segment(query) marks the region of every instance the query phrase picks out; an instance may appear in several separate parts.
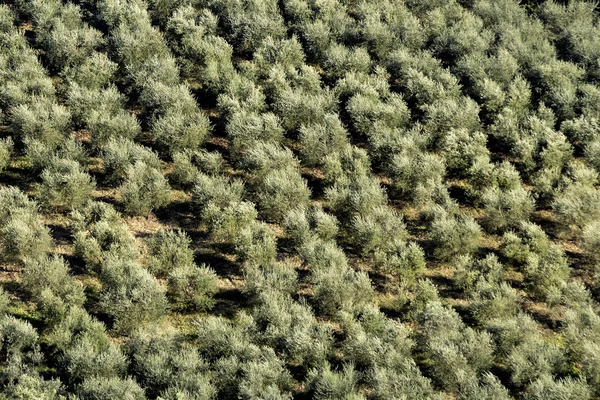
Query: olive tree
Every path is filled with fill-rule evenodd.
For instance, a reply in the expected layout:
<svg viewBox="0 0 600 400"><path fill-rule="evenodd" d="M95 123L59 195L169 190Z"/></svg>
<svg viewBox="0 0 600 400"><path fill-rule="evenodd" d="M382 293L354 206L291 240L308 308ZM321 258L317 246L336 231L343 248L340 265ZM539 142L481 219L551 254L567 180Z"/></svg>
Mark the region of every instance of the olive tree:
<svg viewBox="0 0 600 400"><path fill-rule="evenodd" d="M126 176L125 180L119 189L121 194L121 200L124 206L126 213L133 215L147 216L152 210L166 206L170 200L170 186L160 170L149 165L142 161L138 161L134 164L129 166L126 170Z"/></svg>
<svg viewBox="0 0 600 400"><path fill-rule="evenodd" d="M79 307L83 305L85 297L81 283L75 280L70 274L70 269L62 258L55 256L36 259L27 259L23 271L21 283L23 287L30 295L44 313L46 319L59 318L66 314L68 307Z"/></svg>
<svg viewBox="0 0 600 400"><path fill-rule="evenodd" d="M13 147L14 145L13 141L11 137L0 139L0 173L7 168L10 162L11 155L13 151Z"/></svg>
<svg viewBox="0 0 600 400"><path fill-rule="evenodd" d="M199 266L191 265L192 266L179 267L170 272L168 279L168 284L167 295L172 303L185 310L192 308L196 310L204 310L211 309L214 304L213 296L217 291L217 276L212 269L204 265Z"/></svg>
<svg viewBox="0 0 600 400"><path fill-rule="evenodd" d="M0 254L5 260L13 262L22 260L26 257L36 258L44 256L50 249L52 244L52 240L49 230L43 223L38 212L38 204L31 200L23 193L19 189L12 187L8 187L0 189Z"/></svg>
<svg viewBox="0 0 600 400"><path fill-rule="evenodd" d="M446 260L460 254L468 254L472 253L477 249L480 240L482 236L481 229L477 223L471 216L465 215L453 215L447 212L438 206L433 213L433 219L430 226L430 232L431 238L435 246L434 254L439 258Z"/></svg>
<svg viewBox="0 0 600 400"><path fill-rule="evenodd" d="M77 209L91 199L92 193L95 189L95 181L89 174L82 170L81 166L77 161L66 159L53 158L49 165L41 174L42 181L38 188L42 202L46 205L60 209L63 208L70 210Z"/></svg>
<svg viewBox="0 0 600 400"><path fill-rule="evenodd" d="M299 128L299 133L302 159L310 166L320 165L326 156L334 152L339 151L348 144L348 134L336 114L327 114L324 119L323 123L318 123L303 125Z"/></svg>
<svg viewBox="0 0 600 400"><path fill-rule="evenodd" d="M92 377L92 378L87 379L78 387L77 394L81 400L109 400L118 397L123 397L133 400L145 400L144 390L132 379Z"/></svg>
<svg viewBox="0 0 600 400"><path fill-rule="evenodd" d="M191 240L185 232L180 230L162 230L153 235L148 243L149 251L149 268L152 273L158 276L163 277L167 276L174 270L178 268L186 268L194 265L194 254L192 248L190 250Z"/></svg>
<svg viewBox="0 0 600 400"><path fill-rule="evenodd" d="M157 169L160 169L160 161L157 154L145 146L135 143L131 140L123 138L119 139L114 139L110 138L102 147L101 152L101 156L104 162L104 169L106 176L106 180L109 184L120 183L126 176L127 168L131 165L139 161L143 162L147 165Z"/></svg>
<svg viewBox="0 0 600 400"><path fill-rule="evenodd" d="M68 109L56 103L52 99L45 97L39 97L29 104L22 104L10 109L8 113L11 126L13 130L19 139L32 138L39 140L48 145L55 145L59 143L63 136L70 129L71 115Z"/></svg>
<svg viewBox="0 0 600 400"><path fill-rule="evenodd" d="M485 191L482 196L482 201L486 215L485 222L488 228L493 231L499 230L508 227L514 227L524 221L527 221L534 209L535 202L528 191L521 187L504 191L496 186Z"/></svg>
<svg viewBox="0 0 600 400"><path fill-rule="evenodd" d="M158 319L165 313L167 303L164 291L156 279L146 270L134 261L128 260L123 260L113 256L107 259L101 269L100 278L102 285L102 290L100 302L100 309L114 319L114 329L119 332L130 332L141 324Z"/></svg>
<svg viewBox="0 0 600 400"><path fill-rule="evenodd" d="M120 215L111 205L101 202L88 202L85 207L74 211L71 215L71 222L74 232L74 239L75 255L83 260L88 270L98 272L109 255L117 255L122 259L136 260L139 254L134 238L122 220Z"/></svg>

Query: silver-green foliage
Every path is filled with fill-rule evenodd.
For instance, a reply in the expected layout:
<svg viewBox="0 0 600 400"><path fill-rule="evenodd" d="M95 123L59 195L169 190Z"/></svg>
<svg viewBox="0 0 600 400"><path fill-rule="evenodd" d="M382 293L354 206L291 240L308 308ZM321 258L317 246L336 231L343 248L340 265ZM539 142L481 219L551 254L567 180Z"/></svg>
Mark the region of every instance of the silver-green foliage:
<svg viewBox="0 0 600 400"><path fill-rule="evenodd" d="M114 329L119 332L130 332L141 324L152 321L154 322L164 314L166 310L167 302L164 291L156 279L145 269L134 261L120 259L116 257L109 257L104 263L100 275L100 279L102 283L102 292L100 302L100 307L102 311L114 319Z"/></svg>
<svg viewBox="0 0 600 400"><path fill-rule="evenodd" d="M0 173L7 168L10 162L11 157L13 150L14 143L11 137L0 139Z"/></svg>
<svg viewBox="0 0 600 400"><path fill-rule="evenodd" d="M48 167L41 174L42 181L38 188L40 192L40 197L43 203L47 206L59 209L63 208L69 210L77 209L91 199L93 190L95 190L95 181L89 174L82 170L80 164L76 161L65 159L53 158Z"/></svg>
<svg viewBox="0 0 600 400"><path fill-rule="evenodd" d="M160 170L142 161L138 161L134 164L129 166L126 170L126 177L119 189L121 194L121 200L127 214L134 215L146 216L153 210L166 206L170 201L170 186Z"/></svg>
<svg viewBox="0 0 600 400"><path fill-rule="evenodd" d="M51 249L52 241L48 228L43 223L38 213L38 207L36 203L30 199L18 189L13 187L0 188L0 253L5 260L10 261L17 261L21 260L25 257L30 257L34 258L43 256Z"/></svg>

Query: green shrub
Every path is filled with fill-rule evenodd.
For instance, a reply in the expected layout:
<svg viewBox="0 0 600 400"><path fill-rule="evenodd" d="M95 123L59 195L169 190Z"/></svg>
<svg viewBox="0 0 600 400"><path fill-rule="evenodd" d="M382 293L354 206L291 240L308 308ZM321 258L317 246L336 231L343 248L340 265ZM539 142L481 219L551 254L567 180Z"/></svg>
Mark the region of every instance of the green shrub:
<svg viewBox="0 0 600 400"><path fill-rule="evenodd" d="M338 221L335 216L327 213L319 206L312 206L312 212L310 216L311 225L313 226L314 231L320 239L327 241L328 240L334 240L338 234L339 229L339 225Z"/></svg>
<svg viewBox="0 0 600 400"><path fill-rule="evenodd" d="M235 2L223 1L217 4L218 10L222 13L221 17L226 21L226 38L228 42L232 44L237 53L245 54L254 52L260 47L266 37L271 37L275 40L282 40L286 35L286 31L283 19L279 11L277 3L272 1L265 2L259 6L255 3L249 1L244 7L240 8Z"/></svg>
<svg viewBox="0 0 600 400"><path fill-rule="evenodd" d="M121 194L121 200L124 206L126 213L133 215L147 216L152 210L166 206L170 201L170 187L166 179L159 170L149 165L142 161L138 161L134 164L129 166L126 171L126 176L125 180L119 189Z"/></svg>
<svg viewBox="0 0 600 400"><path fill-rule="evenodd" d="M369 371L368 379L373 390L372 395L374 399L381 400L391 398L401 398L404 396L408 398L424 398L437 399L442 397L434 391L430 380L422 375L418 367L409 360L403 359L403 363L398 362L395 369L381 366L377 366ZM349 398L360 399L361 395Z"/></svg>
<svg viewBox="0 0 600 400"><path fill-rule="evenodd" d="M337 100L332 91L324 90L317 93L310 93L300 89L286 89L279 94L274 105L274 109L281 119L283 128L290 131L294 131L300 129L302 125L305 125L323 122L327 114L334 113L337 108Z"/></svg>
<svg viewBox="0 0 600 400"><path fill-rule="evenodd" d="M124 112L125 98L113 84L105 89L98 90L89 88L75 83L71 83L68 88L68 94L67 103L72 113L75 126L88 127L89 122L101 119L107 116L111 117L120 114Z"/></svg>
<svg viewBox="0 0 600 400"><path fill-rule="evenodd" d="M326 189L325 194L330 206L337 212L345 216L351 216L355 214L365 214L377 207L385 204L387 197L384 190L377 179L372 176L366 175L359 175L352 179L341 179L337 181L331 186Z"/></svg>
<svg viewBox="0 0 600 400"><path fill-rule="evenodd" d="M313 285L314 305L317 310L326 315L334 315L340 310L350 310L368 303L372 300L373 290L368 274L361 272L357 272L349 268L345 254L333 243L316 239L308 242L300 249L300 256L310 269L310 281Z"/></svg>
<svg viewBox="0 0 600 400"><path fill-rule="evenodd" d="M554 201L552 203L552 209L557 213L557 218L562 225L567 228L577 228L582 229L586 224L600 219L600 194L595 187L586 185L582 183L575 182L568 185L561 191L555 195Z"/></svg>
<svg viewBox="0 0 600 400"><path fill-rule="evenodd" d="M232 57L233 49L229 43L222 37L212 34L205 24L210 19L216 20L216 16L203 14L198 24L192 27L187 22L186 30L179 41L183 60L182 71L184 76L194 79L204 88L214 93L218 93L225 88L228 82L232 79L235 74L235 70L232 63ZM177 15L173 15L173 19L177 18ZM168 24L172 24L171 20Z"/></svg>
<svg viewBox="0 0 600 400"><path fill-rule="evenodd" d="M60 355L59 365L60 369L66 373L71 384L76 383L93 378L112 378L122 376L125 374L127 366L127 359L117 346L111 343L109 338L105 333L93 332L102 336L102 338L94 337L91 331L81 334L75 330L69 333L76 338L69 345Z"/></svg>
<svg viewBox="0 0 600 400"><path fill-rule="evenodd" d="M101 156L104 162L104 168L106 176L106 180L111 184L122 182L126 175L127 168L136 162L140 161L154 168L159 169L161 164L157 154L145 146L135 143L131 140L124 138L112 138L102 147Z"/></svg>
<svg viewBox="0 0 600 400"><path fill-rule="evenodd" d="M93 110L86 123L88 129L94 146L100 147L106 144L113 139L129 139L133 140L141 134L141 128L137 119L134 115L123 111L119 111L113 114L109 114L102 111L97 111Z"/></svg>
<svg viewBox="0 0 600 400"><path fill-rule="evenodd" d="M297 272L290 266L278 262L271 264L248 268L245 271L245 292L253 299L258 300L264 294L271 292L279 293L287 295L292 295L296 292L297 286Z"/></svg>
<svg viewBox="0 0 600 400"><path fill-rule="evenodd" d="M235 244L235 252L239 261L251 267L268 265L274 262L277 251L276 246L276 238L274 233L270 227L266 224L261 222L256 221L251 223L245 228L240 231Z"/></svg>
<svg viewBox="0 0 600 400"><path fill-rule="evenodd" d="M33 399L56 400L64 400L65 398L58 393L63 393L63 389L59 380L55 379L49 380L45 380L38 375L32 374L23 374L18 377L18 382L13 384L7 385L5 395L15 399Z"/></svg>
<svg viewBox="0 0 600 400"><path fill-rule="evenodd" d="M425 114L424 121L424 129L436 138L448 131L455 129L465 129L472 132L478 131L480 126L479 115L480 110L477 104L468 97L460 97L457 99L451 98L445 99L443 98L435 100L423 106Z"/></svg>
<svg viewBox="0 0 600 400"><path fill-rule="evenodd" d="M474 198L476 204L480 204L485 193L490 188L497 187L503 190L511 190L518 189L521 185L521 179L519 174L511 162L505 161L499 164L495 164L490 161L488 156L475 159L473 164L467 172L470 186L467 190L467 193Z"/></svg>
<svg viewBox="0 0 600 400"><path fill-rule="evenodd" d="M561 350L553 343L549 344L545 344L537 331L537 335L533 335L525 336L522 340L511 352L507 358L507 365L511 372L511 380L513 384L519 387L536 380L541 377L562 371L564 367L564 357Z"/></svg>
<svg viewBox="0 0 600 400"><path fill-rule="evenodd" d="M80 307L83 305L85 298L82 285L69 274L70 270L64 260L58 256L35 259L27 259L24 266L21 281L22 286L30 295L33 301L37 302L39 308L44 312L45 318L60 317L66 313L66 308L71 306Z"/></svg>
<svg viewBox="0 0 600 400"><path fill-rule="evenodd" d="M469 293L473 291L479 283L490 284L495 287L499 286L504 280L505 266L500 262L495 254L488 254L484 259L475 260L469 255L458 256L454 261L455 269L453 277L457 286Z"/></svg>
<svg viewBox="0 0 600 400"><path fill-rule="evenodd" d="M274 64L280 65L287 70L303 67L305 61L305 57L302 46L295 35L290 39L282 39L278 40L271 37L266 37L262 42L260 47L254 52L253 57L254 61L260 70L267 74Z"/></svg>
<svg viewBox="0 0 600 400"><path fill-rule="evenodd" d="M175 152L172 157L174 168L173 172L169 175L169 179L179 185L185 187L193 183L200 171L193 161L194 156L194 152L191 151Z"/></svg>
<svg viewBox="0 0 600 400"><path fill-rule="evenodd" d="M210 126L208 119L200 110L186 85L169 85L155 81L145 86L140 96L140 103L145 109L154 139L160 148L172 153L186 149L196 150L203 142L209 130Z"/></svg>
<svg viewBox="0 0 600 400"><path fill-rule="evenodd" d="M255 224L258 214L253 203L243 201L239 202L233 202L223 207L215 203L211 203L202 213L202 221L208 224L210 233L213 240L220 242L227 242L236 244L242 232L248 238L250 238L249 232L252 230L251 225Z"/></svg>
<svg viewBox="0 0 600 400"><path fill-rule="evenodd" d="M51 68L59 71L67 67L79 65L97 49L103 45L103 40L102 33L95 29L73 21L69 21L59 17L54 19L51 23L52 29L45 30L48 28L38 26L39 33L36 39L45 52L45 56Z"/></svg>
<svg viewBox="0 0 600 400"><path fill-rule="evenodd" d="M529 399L536 400L546 399L551 400L565 399L572 400L579 399L584 400L591 399L593 395L591 389L586 382L580 379L574 379L569 377L562 379L554 380L550 375L544 375L527 386L526 394Z"/></svg>
<svg viewBox="0 0 600 400"><path fill-rule="evenodd" d="M443 151L446 166L449 172L459 177L466 177L468 172L473 166L476 160L484 159L489 156L489 151L486 146L487 138L482 132L470 132L463 128L448 132L441 140L440 147Z"/></svg>
<svg viewBox="0 0 600 400"><path fill-rule="evenodd" d="M22 104L9 110L8 114L10 123L13 130L19 139L31 138L36 139L47 145L55 145L59 143L63 137L63 135L69 131L70 125L71 115L66 108L55 103L50 98L44 97L37 97L29 104Z"/></svg>
<svg viewBox="0 0 600 400"><path fill-rule="evenodd" d="M324 53L323 65L330 77L337 79L343 77L346 72L350 71L352 72L365 73L369 72L371 61L370 57L366 49L361 47L356 47L350 49L343 45L333 42Z"/></svg>
<svg viewBox="0 0 600 400"><path fill-rule="evenodd" d="M3 316L0 320L0 335L3 339L0 348L2 355L0 359L3 365L3 369L0 375L4 381L8 383L15 382L18 377L27 372L32 372L34 367L42 361L43 356L40 352L39 343L39 337L35 329L29 322L10 316Z"/></svg>
<svg viewBox="0 0 600 400"><path fill-rule="evenodd" d="M376 125L384 126L390 128L404 128L408 123L410 119L410 112L406 104L401 96L395 93L388 95L385 99L381 99L371 93L367 94L358 93L350 98L346 106L346 110L350 115L353 127L359 134L368 136L372 135Z"/></svg>
<svg viewBox="0 0 600 400"><path fill-rule="evenodd" d="M461 387L473 381L477 382L477 374L489 369L492 362L493 349L490 335L485 332L478 332L471 328L464 325L460 317L454 310L443 307L438 301L428 305L418 318L423 326L421 340L425 349L425 356L431 361L433 377L447 390L460 392Z"/></svg>
<svg viewBox="0 0 600 400"><path fill-rule="evenodd" d="M334 240L338 233L339 229L339 224L335 216L327 213L319 206L314 206L309 208L301 208L290 210L283 222L283 225L294 246L300 247L312 237L315 236L325 241Z"/></svg>
<svg viewBox="0 0 600 400"><path fill-rule="evenodd" d="M409 301L409 308L407 316L409 320L415 321L428 304L440 300L438 289L436 285L426 278L423 278L416 281L413 291L413 297ZM400 299L399 302L401 304L405 303L406 299Z"/></svg>
<svg viewBox="0 0 600 400"><path fill-rule="evenodd" d="M194 207L203 214L210 205L215 205L221 208L224 208L231 204L241 201L244 191L244 186L242 182L238 180L229 181L227 178L220 176L210 176L202 173L197 175L194 187L192 191L192 202Z"/></svg>
<svg viewBox="0 0 600 400"><path fill-rule="evenodd" d="M7 168L10 162L12 151L13 153L13 142L11 137L6 137L8 138L0 139L0 172Z"/></svg>
<svg viewBox="0 0 600 400"><path fill-rule="evenodd" d="M85 400L108 400L116 398L124 398L134 400L145 400L144 390L132 379L92 377L93 378L86 379L78 388L77 393L80 399Z"/></svg>
<svg viewBox="0 0 600 400"><path fill-rule="evenodd" d="M3 202L4 199L0 199L5 207L3 218L0 219L0 242L1 255L4 259L12 262L21 260L26 257L36 258L44 256L50 249L52 245L52 240L49 230L43 223L35 210L35 202L25 207ZM5 189L1 196L14 189Z"/></svg>
<svg viewBox="0 0 600 400"><path fill-rule="evenodd" d="M236 320L236 325L227 319L212 316L207 318L197 325L197 341L203 354L210 360L214 360L214 382L219 391L219 396L226 398L246 395L250 398L257 397L257 393L267 393L267 397L277 399L288 398L291 383L289 371L285 370L283 362L276 356L274 350L264 346L260 347L250 341L253 326L251 318L241 313ZM259 370L264 378L258 378Z"/></svg>
<svg viewBox="0 0 600 400"><path fill-rule="evenodd" d="M211 309L214 304L213 296L217 291L217 276L213 270L203 265L199 267L192 265L190 266L180 266L171 271L168 277L168 288L167 293L172 303L185 310L192 308L196 310L204 310Z"/></svg>
<svg viewBox="0 0 600 400"><path fill-rule="evenodd" d="M56 366L60 374L64 376L69 384L76 384L87 378L96 376L109 377L124 375L127 365L127 359L106 333L104 324L89 315L83 308L75 307L70 307L65 314L50 323L49 329L45 338L53 353L57 358Z"/></svg>
<svg viewBox="0 0 600 400"><path fill-rule="evenodd" d="M282 221L286 214L295 207L308 205L310 194L310 190L306 184L306 180L302 178L297 170L285 170L277 169L272 171L259 182L256 187L256 197L258 206L262 216L267 220L277 222Z"/></svg>
<svg viewBox="0 0 600 400"><path fill-rule="evenodd" d="M600 350L597 345L600 323L600 319L591 307L587 306L577 310L570 310L566 312L565 317L566 322L561 331L564 336L567 353L570 361L581 366L581 376L585 377L594 390L598 390L600 382L598 372L598 362L600 355Z"/></svg>
<svg viewBox="0 0 600 400"><path fill-rule="evenodd" d="M236 382L239 386L239 396L243 398L256 398L264 396L269 398L282 400L291 398L292 381L291 376L285 365L274 353L271 349L268 349L264 357L241 364L241 375L244 377Z"/></svg>
<svg viewBox="0 0 600 400"><path fill-rule="evenodd" d="M86 206L79 210L74 211L71 215L74 234L74 241L75 255L81 258L89 271L99 271L101 266L109 255L116 255L121 259L136 260L139 254L134 238L122 221L120 215L111 205L100 202L89 202Z"/></svg>
<svg viewBox="0 0 600 400"><path fill-rule="evenodd" d="M200 172L213 176L220 175L225 171L225 163L221 154L217 152L208 152L204 150L194 152L189 150L173 154L174 172L169 176L179 184L186 186L192 184Z"/></svg>
<svg viewBox="0 0 600 400"><path fill-rule="evenodd" d="M500 285L484 280L479 280L475 286L470 297L470 311L478 322L483 325L485 322L495 318L503 318L507 319L516 315L520 307L520 298L516 290L511 287L505 282L500 283Z"/></svg>
<svg viewBox="0 0 600 400"><path fill-rule="evenodd" d="M215 389L210 385L207 363L201 358L196 349L192 348L187 348L181 345L181 336L168 332L164 332L155 326L154 329L136 330L127 342L128 351L131 355L133 371L146 391L148 396L158 395L162 398L174 400L180 398L199 400L207 400L215 397Z"/></svg>
<svg viewBox="0 0 600 400"><path fill-rule="evenodd" d="M486 215L485 222L487 226L490 230L495 231L508 227L513 227L517 226L522 222L527 221L534 209L535 203L528 191L520 187L508 190L503 190L499 188L492 188L485 190L482 196L482 201Z"/></svg>
<svg viewBox="0 0 600 400"><path fill-rule="evenodd" d="M114 74L117 70L118 66L115 62L111 61L106 54L99 52L93 52L91 56L87 58L79 65L72 67L67 66L64 70L64 74L69 81L85 87L89 89L99 90L107 86L113 79Z"/></svg>
<svg viewBox="0 0 600 400"><path fill-rule="evenodd" d="M338 371L332 370L330 365L327 362L322 368L310 370L307 378L311 390L315 399L323 400L336 398L339 399L351 399L356 400L365 398L357 394L357 385L359 378L359 374L352 364L346 364L342 371Z"/></svg>
<svg viewBox="0 0 600 400"><path fill-rule="evenodd" d="M310 367L323 365L331 351L332 340L330 328L319 323L312 313L310 307L303 303L295 302L288 294L267 288L264 292L259 293L258 303L253 312L253 316L257 331L257 338L268 345L273 347L275 351L283 355L288 362L300 363L305 369Z"/></svg>
<svg viewBox="0 0 600 400"><path fill-rule="evenodd" d="M152 273L161 277L165 277L177 268L181 268L185 269L194 265L194 252L190 248L191 240L185 232L180 230L161 230L154 235L148 243L150 260L149 261L149 268Z"/></svg>
<svg viewBox="0 0 600 400"><path fill-rule="evenodd" d="M385 365L393 369L396 363L408 361L414 344L410 337L410 331L407 326L395 323L388 319L376 306L370 305L358 310L356 317L345 313L341 313L341 326L344 332L344 338L342 342L342 347L346 360L353 363L362 369L372 368L379 365ZM387 358L380 358L378 354L387 354Z"/></svg>
<svg viewBox="0 0 600 400"><path fill-rule="evenodd" d="M151 129L154 140L161 149L168 149L169 153L172 153L186 149L198 149L205 139L210 129L210 124L208 119L200 110L196 110L187 115L182 112L172 111L164 116L153 121Z"/></svg>
<svg viewBox="0 0 600 400"><path fill-rule="evenodd" d="M200 320L196 326L197 344L201 355L210 362L214 362L221 358L227 358L235 355L247 359L254 357L261 352L257 347L250 342L250 336L251 322L243 319L234 324L234 322L224 317L209 315L204 319Z"/></svg>
<svg viewBox="0 0 600 400"><path fill-rule="evenodd" d="M63 140L57 147L47 145L35 139L27 138L24 140L26 157L31 163L33 168L36 172L40 172L46 168L50 167L55 160L59 159L76 161L83 170L87 170L87 165L89 161L89 155L82 142L77 140L72 135Z"/></svg>
<svg viewBox="0 0 600 400"><path fill-rule="evenodd" d="M460 399L466 400L487 399L508 400L512 398L509 394L507 388L503 386L499 379L491 373L487 372L480 378L481 383L473 382L474 381L468 382L461 388L462 392L460 395Z"/></svg>
<svg viewBox="0 0 600 400"><path fill-rule="evenodd" d="M585 252L586 257L588 257L591 261L596 262L600 261L600 221L595 221L588 224L583 228L582 237L582 247Z"/></svg>
<svg viewBox="0 0 600 400"><path fill-rule="evenodd" d="M335 89L340 99L344 99L352 97L352 95L360 93L367 94L376 94L385 99L390 93L390 87L389 82L390 76L387 70L381 66L376 66L371 74L349 72L341 79L337 81Z"/></svg>
<svg viewBox="0 0 600 400"><path fill-rule="evenodd" d="M10 302L10 299L8 294L4 289L0 288L0 317L2 317L7 313Z"/></svg>
<svg viewBox="0 0 600 400"><path fill-rule="evenodd" d="M323 123L316 123L301 126L299 130L300 150L302 158L308 166L316 166L322 164L326 156L334 152L342 150L348 144L348 134L336 114L326 114Z"/></svg>
<svg viewBox="0 0 600 400"><path fill-rule="evenodd" d="M163 289L150 273L134 261L128 260L122 260L116 257L109 257L102 267L100 278L102 285L102 291L100 303L100 309L114 319L114 329L118 332L130 332L141 324L156 320L164 314L167 303Z"/></svg>
<svg viewBox="0 0 600 400"><path fill-rule="evenodd" d="M570 277L570 271L568 262L562 254L558 257L540 257L536 255L529 256L524 268L525 281L531 288L534 294L542 298L548 298L554 289L558 288Z"/></svg>
<svg viewBox="0 0 600 400"><path fill-rule="evenodd" d="M240 164L245 169L252 173L252 181L259 182L262 180L270 173L274 170L281 170L292 171L297 170L299 163L297 159L293 154L289 148L273 143L259 141L254 143L252 147L248 150Z"/></svg>
<svg viewBox="0 0 600 400"><path fill-rule="evenodd" d="M353 231L352 239L361 253L371 253L386 247L388 243L391 239L406 240L408 236L403 220L403 217L394 210L384 206L375 207L370 213L356 215L353 219L352 223Z"/></svg>
<svg viewBox="0 0 600 400"><path fill-rule="evenodd" d="M425 208L432 203L446 203L448 197L443 180L446 173L443 159L434 154L425 152L425 149L416 147L414 143L403 143L398 152L393 152L386 171L392 180L395 189L396 189L409 200L421 208Z"/></svg>
<svg viewBox="0 0 600 400"><path fill-rule="evenodd" d="M544 231L541 226L530 222L525 222L520 224L518 232L510 231L505 233L503 237L504 241L501 248L502 255L519 263L525 263L531 254L535 254L542 257L548 257L555 258L561 256L561 250L551 242L547 235Z"/></svg>
<svg viewBox="0 0 600 400"><path fill-rule="evenodd" d="M92 193L95 189L95 181L91 176L82 170L80 164L73 160L54 158L46 169L41 173L42 182L39 186L40 198L45 205L61 209L73 210L79 208L92 198Z"/></svg>
<svg viewBox="0 0 600 400"><path fill-rule="evenodd" d="M434 216L430 226L430 231L431 239L435 247L434 253L436 257L446 260L461 254L471 254L477 249L482 236L481 229L477 223L472 217L465 215L452 215L439 207L434 210Z"/></svg>
<svg viewBox="0 0 600 400"><path fill-rule="evenodd" d="M227 87L225 91L218 96L218 108L225 117L230 118L235 112L246 111L261 114L266 106L265 102L266 98L260 86L259 86L251 80L241 75L235 75Z"/></svg>

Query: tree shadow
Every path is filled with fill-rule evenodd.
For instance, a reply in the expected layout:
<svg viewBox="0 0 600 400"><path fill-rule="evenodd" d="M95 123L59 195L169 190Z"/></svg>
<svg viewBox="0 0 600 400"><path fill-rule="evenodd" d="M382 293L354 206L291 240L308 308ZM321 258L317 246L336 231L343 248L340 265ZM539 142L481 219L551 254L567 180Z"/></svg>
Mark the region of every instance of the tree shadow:
<svg viewBox="0 0 600 400"><path fill-rule="evenodd" d="M232 319L238 312L249 308L249 302L247 297L240 289L234 288L236 289L227 289L221 290L214 296L215 304L211 311L211 314Z"/></svg>
<svg viewBox="0 0 600 400"><path fill-rule="evenodd" d="M214 249L207 249L207 251L200 251L195 254L195 262L199 265L204 263L211 267L220 278L239 278L243 277L243 271L241 265L228 259L221 253Z"/></svg>
<svg viewBox="0 0 600 400"><path fill-rule="evenodd" d="M64 245L68 245L72 243L73 237L70 229L64 226L59 225L55 224L45 224L50 229L50 233L52 237L57 244Z"/></svg>

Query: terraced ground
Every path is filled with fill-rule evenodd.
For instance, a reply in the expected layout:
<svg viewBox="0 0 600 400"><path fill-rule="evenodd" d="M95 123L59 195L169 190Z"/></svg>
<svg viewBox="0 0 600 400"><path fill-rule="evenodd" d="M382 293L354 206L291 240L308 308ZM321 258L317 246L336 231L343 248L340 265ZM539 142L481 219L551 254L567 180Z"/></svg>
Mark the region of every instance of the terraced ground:
<svg viewBox="0 0 600 400"><path fill-rule="evenodd" d="M346 399L591 399L600 397L600 318L598 314L600 243L600 26L595 2L518 2L514 0L0 0L0 399Z"/></svg>

